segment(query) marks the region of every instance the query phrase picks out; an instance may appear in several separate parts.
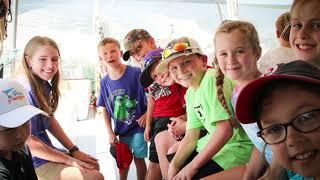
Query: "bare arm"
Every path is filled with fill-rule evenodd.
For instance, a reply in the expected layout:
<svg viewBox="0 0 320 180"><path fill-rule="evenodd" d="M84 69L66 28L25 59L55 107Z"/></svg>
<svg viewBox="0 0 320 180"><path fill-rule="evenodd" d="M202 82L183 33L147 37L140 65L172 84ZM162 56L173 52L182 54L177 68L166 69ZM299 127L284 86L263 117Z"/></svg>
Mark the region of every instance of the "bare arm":
<svg viewBox="0 0 320 180"><path fill-rule="evenodd" d="M106 108L107 107L100 107L100 109L102 113L103 119L104 119L107 130L109 137L109 143L114 146L115 146L115 142L118 141L118 140L114 132L113 131L111 122L111 118L109 113Z"/></svg>
<svg viewBox="0 0 320 180"><path fill-rule="evenodd" d="M150 138L150 133L151 131L153 118L152 115L154 108L154 106L155 102L153 98L150 94L146 97L148 98L147 103L148 103L147 106L146 122L146 126L144 134L144 137L146 141L149 141L151 137Z"/></svg>
<svg viewBox="0 0 320 180"><path fill-rule="evenodd" d="M54 116L50 118L50 125L48 129L53 136L66 148L69 150L74 146L74 145L71 140L67 135L62 128L59 123ZM74 151L71 155L75 158L81 161L91 164L94 168L95 169L99 169L99 165L96 158L93 157L85 153L80 150L76 150L78 151Z"/></svg>
<svg viewBox="0 0 320 180"><path fill-rule="evenodd" d="M198 128L194 128L196 129L190 129L186 131L186 135L185 136L180 143L177 151L174 157L169 165L168 176L169 179L172 179L179 171L182 167L184 163L190 155L191 155L195 148L200 134L200 129Z"/></svg>
<svg viewBox="0 0 320 180"><path fill-rule="evenodd" d="M229 141L233 134L233 130L228 120L224 120L216 123L217 127L215 132L212 134L210 139L203 150L186 166L181 170L177 176L178 176L178 178L186 179L190 179L197 173L199 169L209 161L216 153L220 151L225 144Z"/></svg>
<svg viewBox="0 0 320 180"><path fill-rule="evenodd" d="M29 146L30 150L34 156L36 156L42 159L48 160L48 161L61 163L72 166L77 167L82 170L86 169L85 168L89 169L93 169L94 167L87 163L80 161L52 148L47 145L42 141L36 137L31 135L28 139L26 143Z"/></svg>

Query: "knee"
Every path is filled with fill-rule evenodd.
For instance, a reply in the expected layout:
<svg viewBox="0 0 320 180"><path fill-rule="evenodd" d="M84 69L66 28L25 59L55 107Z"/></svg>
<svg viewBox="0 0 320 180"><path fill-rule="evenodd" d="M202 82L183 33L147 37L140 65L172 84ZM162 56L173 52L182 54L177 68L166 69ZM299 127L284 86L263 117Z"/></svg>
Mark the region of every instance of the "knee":
<svg viewBox="0 0 320 180"><path fill-rule="evenodd" d="M90 178L87 179L98 180L104 180L104 176L98 171L96 170L92 170L90 174Z"/></svg>
<svg viewBox="0 0 320 180"><path fill-rule="evenodd" d="M169 154L176 153L177 149L178 149L179 143L177 143L175 144L169 148L167 154Z"/></svg>

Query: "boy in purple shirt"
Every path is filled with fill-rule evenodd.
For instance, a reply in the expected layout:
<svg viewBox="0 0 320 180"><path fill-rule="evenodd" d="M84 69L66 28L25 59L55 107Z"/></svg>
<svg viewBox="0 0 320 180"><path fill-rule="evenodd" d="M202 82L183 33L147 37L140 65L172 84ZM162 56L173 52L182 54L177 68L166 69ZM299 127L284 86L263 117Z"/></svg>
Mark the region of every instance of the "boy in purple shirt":
<svg viewBox="0 0 320 180"><path fill-rule="evenodd" d="M134 157L134 161L137 169L137 179L144 179L146 172L146 166L144 158L147 157L147 144L144 140L144 130L146 115L145 113L147 108L146 103L146 99L143 87L139 84L139 76L141 72L140 68L129 66L121 63L121 59L122 53L120 49L120 45L118 41L112 38L106 38L101 40L98 46L99 57L103 64L107 68L108 74L100 81L100 95L98 99L98 106L102 107L103 118L104 118L109 136L109 142L113 147L117 141L123 142L127 144L133 153ZM120 172L120 179L127 179L128 171L130 169L125 169ZM114 124L114 130L112 130L111 121L112 117Z"/></svg>

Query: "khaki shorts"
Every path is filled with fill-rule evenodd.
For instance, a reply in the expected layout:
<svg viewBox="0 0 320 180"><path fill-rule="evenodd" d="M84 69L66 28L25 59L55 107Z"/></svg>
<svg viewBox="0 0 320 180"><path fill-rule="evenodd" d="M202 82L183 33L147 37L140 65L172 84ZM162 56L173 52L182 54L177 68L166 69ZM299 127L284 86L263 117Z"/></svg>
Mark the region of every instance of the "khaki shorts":
<svg viewBox="0 0 320 180"><path fill-rule="evenodd" d="M44 164L39 167L35 169L36 173L37 176L39 180L49 180L56 179L59 175L61 171L65 168L69 167L69 166L64 164L52 162L47 162L49 163Z"/></svg>

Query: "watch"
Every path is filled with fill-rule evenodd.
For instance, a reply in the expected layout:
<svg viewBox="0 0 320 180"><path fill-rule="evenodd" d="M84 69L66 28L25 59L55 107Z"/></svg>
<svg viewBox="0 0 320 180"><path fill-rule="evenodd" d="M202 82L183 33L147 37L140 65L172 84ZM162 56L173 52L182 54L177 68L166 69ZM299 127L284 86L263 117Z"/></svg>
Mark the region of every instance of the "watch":
<svg viewBox="0 0 320 180"><path fill-rule="evenodd" d="M79 150L79 149L75 144L70 150L69 148L69 152L72 156L72 153Z"/></svg>

